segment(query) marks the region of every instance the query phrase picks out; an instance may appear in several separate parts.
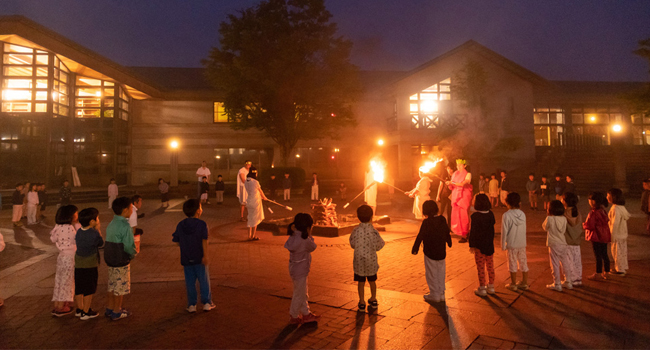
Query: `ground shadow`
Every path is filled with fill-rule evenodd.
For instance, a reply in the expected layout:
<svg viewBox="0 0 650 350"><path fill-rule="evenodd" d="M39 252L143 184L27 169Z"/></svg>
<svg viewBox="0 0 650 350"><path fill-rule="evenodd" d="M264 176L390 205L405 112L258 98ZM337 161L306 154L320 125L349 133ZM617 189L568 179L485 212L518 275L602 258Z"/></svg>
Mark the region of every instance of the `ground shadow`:
<svg viewBox="0 0 650 350"><path fill-rule="evenodd" d="M307 335L317 330L319 325L315 322L299 325L288 325L282 329L282 330L274 340L270 347L272 349L287 349Z"/></svg>

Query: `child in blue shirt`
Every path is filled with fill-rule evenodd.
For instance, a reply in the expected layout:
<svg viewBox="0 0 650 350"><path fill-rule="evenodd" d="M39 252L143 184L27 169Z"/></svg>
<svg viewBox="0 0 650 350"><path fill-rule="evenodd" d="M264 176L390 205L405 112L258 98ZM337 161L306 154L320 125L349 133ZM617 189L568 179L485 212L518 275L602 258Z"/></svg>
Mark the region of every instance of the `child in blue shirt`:
<svg viewBox="0 0 650 350"><path fill-rule="evenodd" d="M183 211L187 217L178 224L175 231L172 236L172 241L177 243L180 247L181 259L181 264L183 265L187 292L188 304L187 311L191 313L196 312L197 297L196 282L198 279L200 287L201 299L204 311L209 311L217 307L212 303L208 266L208 260L207 256L208 248L208 229L207 225L204 221L199 219L202 214L202 209L200 201L195 199L190 199L185 202L183 206Z"/></svg>

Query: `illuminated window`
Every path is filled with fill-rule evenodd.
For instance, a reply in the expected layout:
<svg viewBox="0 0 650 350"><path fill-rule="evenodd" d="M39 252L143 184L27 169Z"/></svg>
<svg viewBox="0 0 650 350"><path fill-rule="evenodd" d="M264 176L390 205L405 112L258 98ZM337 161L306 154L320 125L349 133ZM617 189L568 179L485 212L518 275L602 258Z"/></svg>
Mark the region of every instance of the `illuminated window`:
<svg viewBox="0 0 650 350"><path fill-rule="evenodd" d="M533 109L535 144L537 146L556 146L563 145L563 137L565 130L565 115L563 109L556 107L537 107Z"/></svg>
<svg viewBox="0 0 650 350"><path fill-rule="evenodd" d="M577 106L571 109L571 115L572 124L571 133L576 137L581 138L583 142L606 145L610 145L610 123L622 122L622 115L618 106L610 106L602 105L600 106L587 106L581 107Z"/></svg>
<svg viewBox="0 0 650 350"><path fill-rule="evenodd" d="M631 114L631 124L632 122L631 130L633 138L633 145L650 145L650 115L642 114Z"/></svg>
<svg viewBox="0 0 650 350"><path fill-rule="evenodd" d="M410 105L411 125L413 129L426 129L437 128L439 125L439 101L451 100L451 79L449 78L430 86L418 93L409 96Z"/></svg>
<svg viewBox="0 0 650 350"><path fill-rule="evenodd" d="M225 112L224 106L223 102L214 102L213 121L216 123L225 123L229 121L227 114Z"/></svg>

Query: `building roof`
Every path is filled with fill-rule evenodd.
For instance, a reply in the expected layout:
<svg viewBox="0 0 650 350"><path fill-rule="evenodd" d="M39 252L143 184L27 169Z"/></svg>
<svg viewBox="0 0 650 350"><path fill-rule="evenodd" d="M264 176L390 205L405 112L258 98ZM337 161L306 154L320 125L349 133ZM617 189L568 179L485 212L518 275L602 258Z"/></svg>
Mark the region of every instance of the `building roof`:
<svg viewBox="0 0 650 350"><path fill-rule="evenodd" d="M207 79L204 68L163 67L129 67L135 74L153 83L157 86L164 90L214 90L214 88Z"/></svg>
<svg viewBox="0 0 650 350"><path fill-rule="evenodd" d="M618 95L635 91L641 89L649 83L641 82L607 82L597 81L593 82L587 81L552 81L564 93L572 95Z"/></svg>
<svg viewBox="0 0 650 350"><path fill-rule="evenodd" d="M15 15L11 16L0 16L0 40L14 44L37 48L54 52L65 63L68 68L77 73L100 79L112 79L125 85L132 96L137 99L155 97L160 96L160 92L157 88L138 78L127 68L33 21L23 16Z"/></svg>

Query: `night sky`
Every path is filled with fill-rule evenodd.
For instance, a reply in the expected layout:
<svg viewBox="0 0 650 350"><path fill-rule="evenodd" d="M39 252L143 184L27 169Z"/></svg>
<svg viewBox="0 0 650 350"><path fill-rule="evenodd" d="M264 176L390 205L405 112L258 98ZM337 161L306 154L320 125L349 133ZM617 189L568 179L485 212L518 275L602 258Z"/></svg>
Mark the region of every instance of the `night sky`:
<svg viewBox="0 0 650 350"><path fill-rule="evenodd" d="M473 39L525 67L551 80L650 81L647 62L632 54L639 40L650 37L650 0L602 1L552 1L376 0L326 0L327 6L339 26L340 33L354 41L352 61L365 70L409 70L469 40ZM218 25L228 14L255 4L257 0L1 0L0 15L18 14L23 15L121 64L128 66L156 66L199 67L201 60L218 41Z"/></svg>

